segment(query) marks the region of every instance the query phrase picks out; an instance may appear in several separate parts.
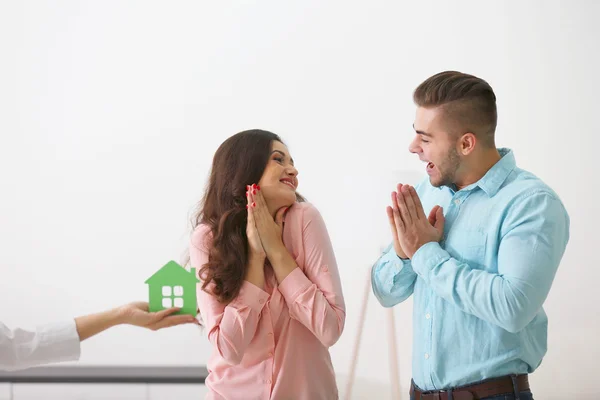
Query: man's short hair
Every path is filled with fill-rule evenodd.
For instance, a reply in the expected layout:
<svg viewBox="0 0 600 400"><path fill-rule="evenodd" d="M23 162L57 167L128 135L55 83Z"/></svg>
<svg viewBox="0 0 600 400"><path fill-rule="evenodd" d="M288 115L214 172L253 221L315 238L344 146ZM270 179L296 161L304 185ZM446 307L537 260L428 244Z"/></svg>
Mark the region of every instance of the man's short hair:
<svg viewBox="0 0 600 400"><path fill-rule="evenodd" d="M445 71L429 77L417 87L413 94L414 103L419 107L430 108L440 107L445 118L444 122L448 124L448 133L459 136L465 133L471 132L487 147L495 147L495 132L497 121L496 97L490 85L482 79L471 75L455 71Z"/></svg>

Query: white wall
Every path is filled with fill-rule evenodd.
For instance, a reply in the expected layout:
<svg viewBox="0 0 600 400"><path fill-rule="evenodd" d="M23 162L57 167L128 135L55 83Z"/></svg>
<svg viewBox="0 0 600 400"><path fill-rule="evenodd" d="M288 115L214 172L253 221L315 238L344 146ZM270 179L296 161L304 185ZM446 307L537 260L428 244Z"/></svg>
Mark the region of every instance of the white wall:
<svg viewBox="0 0 600 400"><path fill-rule="evenodd" d="M520 166L531 170L551 185L563 199L572 218L572 238L546 305L550 321L548 355L532 379L538 399L563 399L573 392L597 395L598 324L597 285L599 277L593 234L600 221L591 188L598 184L596 162L598 95L598 55L600 3L594 1L416 2L369 1L235 2L160 2L147 0L123 2L63 1L0 2L0 283L1 319L12 326L27 326L91 312L147 296L144 280L168 260L181 258L187 242L190 214L201 195L214 150L227 137L243 129L258 127L275 131L287 141L300 171L300 189L324 214L337 254L348 308L347 329L332 353L343 391L368 269L389 237L384 208L396 181L412 181L423 174L423 166L407 151L413 119L412 91L422 80L441 70L456 69L483 77L496 89L499 110L498 145L512 147ZM122 326L84 343L81 364L205 364L210 348L194 326L153 333ZM389 390L385 312L371 297L358 369L360 391L384 400ZM402 385L410 381L411 301L396 308Z"/></svg>

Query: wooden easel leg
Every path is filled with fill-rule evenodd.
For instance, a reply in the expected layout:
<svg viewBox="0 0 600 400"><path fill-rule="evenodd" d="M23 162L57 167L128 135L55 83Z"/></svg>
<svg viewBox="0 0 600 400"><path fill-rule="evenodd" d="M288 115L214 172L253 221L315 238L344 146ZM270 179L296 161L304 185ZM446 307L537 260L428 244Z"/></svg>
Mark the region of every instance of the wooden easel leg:
<svg viewBox="0 0 600 400"><path fill-rule="evenodd" d="M390 381L392 389L392 399L397 400L401 399L399 376L398 360L396 338L395 322L393 308L388 308L388 338L390 345L389 357L390 369Z"/></svg>
<svg viewBox="0 0 600 400"><path fill-rule="evenodd" d="M358 356L358 351L360 347L361 338L365 320L366 314L366 310L369 296L371 288L371 269L369 268L367 272L367 277L364 292L362 305L360 314L356 341L353 350L352 359L350 365L350 371L346 388L345 399L350 400L355 374L356 367Z"/></svg>
<svg viewBox="0 0 600 400"><path fill-rule="evenodd" d="M354 346L350 366L350 370L346 387L345 400L351 400L352 389L354 381L358 356L362 334L366 317L366 312L369 296L371 289L371 269L369 268L367 272L367 277L364 292L357 333L357 337ZM397 344L393 308L388 308L388 330L389 352L390 381L392 389L392 400L401 400L400 384L398 363Z"/></svg>

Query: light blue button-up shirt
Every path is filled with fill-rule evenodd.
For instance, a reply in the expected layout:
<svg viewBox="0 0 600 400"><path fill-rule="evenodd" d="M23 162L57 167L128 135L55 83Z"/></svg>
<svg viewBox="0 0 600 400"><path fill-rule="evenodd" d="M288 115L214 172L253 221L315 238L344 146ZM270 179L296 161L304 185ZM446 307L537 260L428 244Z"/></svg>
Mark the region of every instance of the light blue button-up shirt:
<svg viewBox="0 0 600 400"><path fill-rule="evenodd" d="M542 306L548 294L569 238L569 217L557 194L533 174L518 168L511 149L499 149L502 158L477 182L457 191L449 187L434 188L427 178L415 187L427 214L436 205L443 206L445 218L444 236L440 243L430 242L419 248L411 260L400 260L391 244L372 268L372 289L384 307L392 307L414 294L413 325L413 378L416 385L425 390L446 389L494 377L517 373L531 373L539 366L547 349L547 317Z"/></svg>

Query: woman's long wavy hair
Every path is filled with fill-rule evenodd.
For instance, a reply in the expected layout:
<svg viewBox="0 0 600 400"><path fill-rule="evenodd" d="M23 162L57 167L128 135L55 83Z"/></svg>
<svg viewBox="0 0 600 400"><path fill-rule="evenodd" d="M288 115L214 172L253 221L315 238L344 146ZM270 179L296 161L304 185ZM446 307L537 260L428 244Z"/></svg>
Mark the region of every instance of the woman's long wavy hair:
<svg viewBox="0 0 600 400"><path fill-rule="evenodd" d="M199 275L203 281L203 290L212 282L214 285L212 293L221 302L226 304L237 297L246 275L249 248L246 231L247 219L247 209L246 186L259 182L270 159L273 140L283 143L278 135L268 131L254 129L240 132L232 136L220 145L214 156L210 176L205 193L199 204L197 212L192 221L193 229L201 224L208 225L212 234L212 240L209 244L208 262L199 268ZM297 201L304 201L303 197L297 194Z"/></svg>

